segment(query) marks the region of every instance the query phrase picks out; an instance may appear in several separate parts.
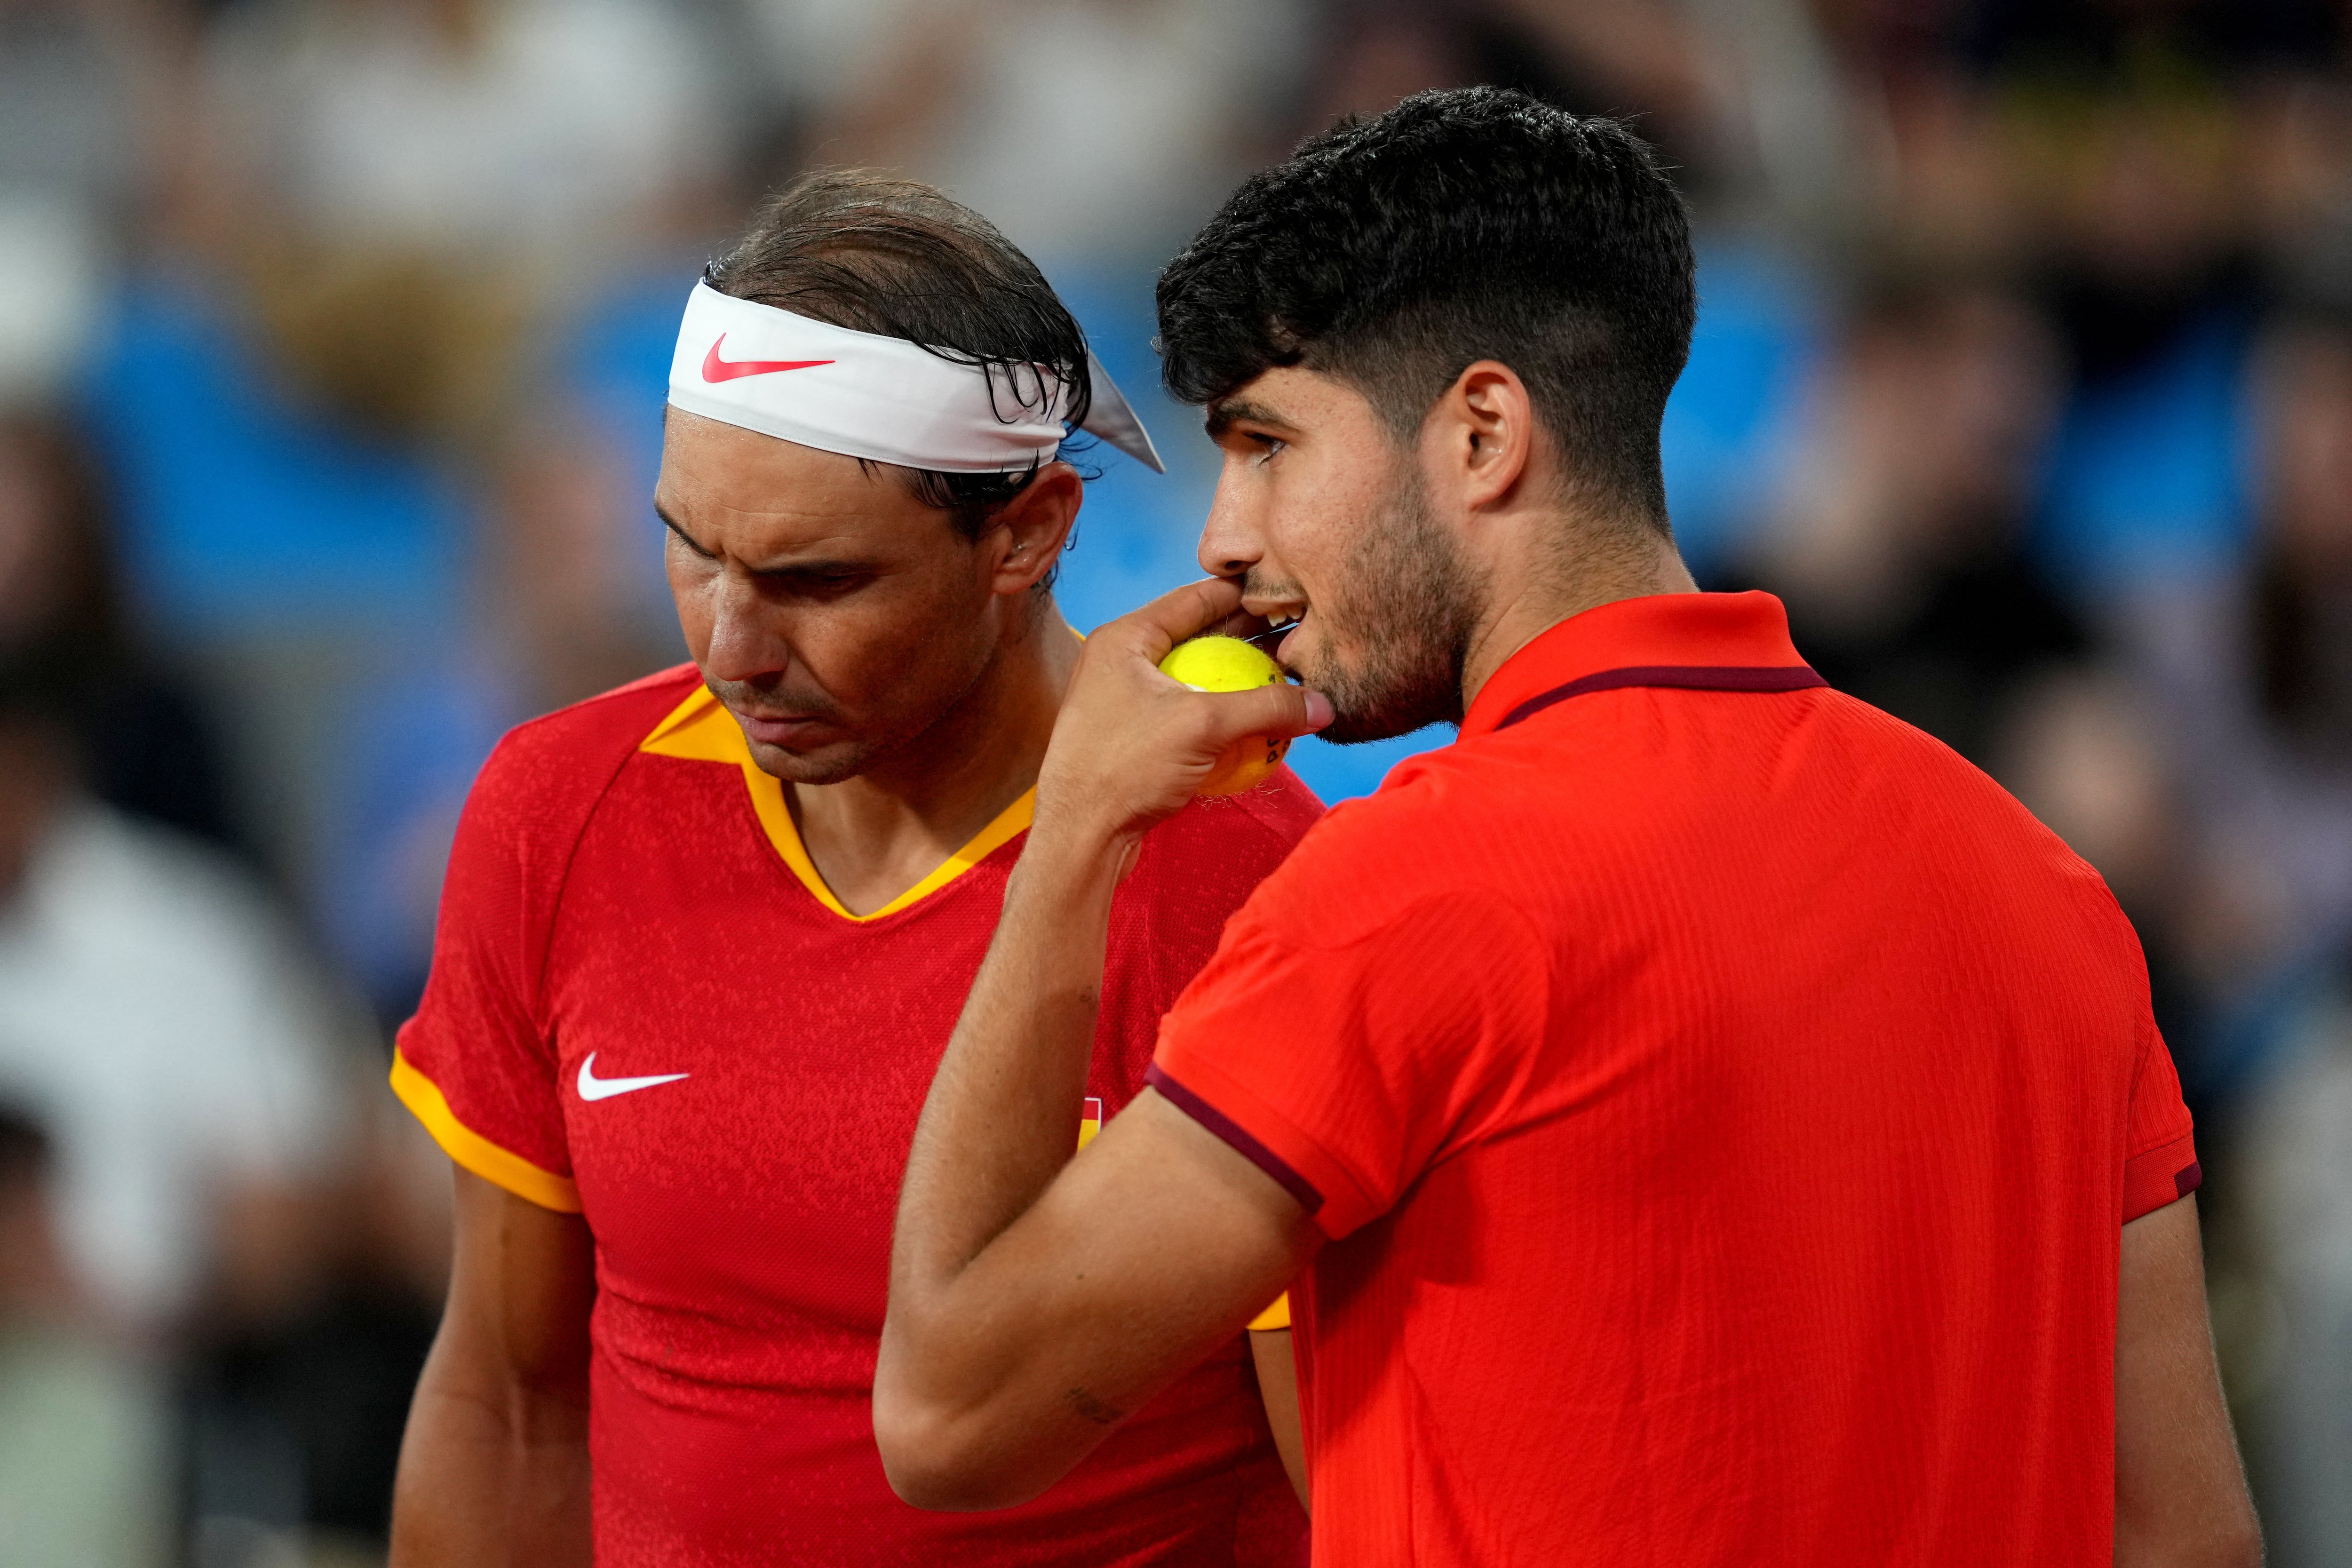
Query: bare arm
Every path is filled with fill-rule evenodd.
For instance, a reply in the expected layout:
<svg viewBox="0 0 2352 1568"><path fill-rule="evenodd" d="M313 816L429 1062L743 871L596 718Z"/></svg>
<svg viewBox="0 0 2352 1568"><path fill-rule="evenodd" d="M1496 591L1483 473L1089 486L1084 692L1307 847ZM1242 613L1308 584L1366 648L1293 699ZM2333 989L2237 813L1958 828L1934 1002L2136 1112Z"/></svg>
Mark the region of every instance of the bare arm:
<svg viewBox="0 0 2352 1568"><path fill-rule="evenodd" d="M539 1207L459 1168L457 1182L455 1260L446 1314L420 1380L403 1446L394 1491L392 1568L584 1568L591 1563L587 1451L589 1310L593 1300L593 1247L583 1219Z"/></svg>
<svg viewBox="0 0 2352 1568"><path fill-rule="evenodd" d="M1290 1330L1254 1331L1248 1336L1254 1362L1274 1438L1286 1474L1303 1508L1311 1508L1304 1452L1302 1425L1292 1336Z"/></svg>
<svg viewBox="0 0 2352 1568"><path fill-rule="evenodd" d="M1230 584L1200 584L1095 632L1080 661L1040 778L1036 821L1009 885L1000 925L942 1061L919 1124L900 1198L874 1406L877 1440L893 1488L918 1506L960 1509L1005 1507L1037 1495L1087 1455L1125 1415L1242 1327L1296 1275L1320 1240L1310 1218L1278 1182L1156 1093L1147 1090L1071 1159L1096 1018L1112 895L1147 826L1182 806L1225 744L1246 734L1295 733L1311 727L1305 696L1288 686L1219 696L1191 692L1153 668L1173 641L1234 613L1240 595Z"/></svg>
<svg viewBox="0 0 2352 1568"><path fill-rule="evenodd" d="M2185 1198L2133 1221L2123 1227L2117 1312L2115 1561L2119 1568L2257 1568L2263 1557L2261 1539L2223 1398L2209 1327L2195 1199Z"/></svg>

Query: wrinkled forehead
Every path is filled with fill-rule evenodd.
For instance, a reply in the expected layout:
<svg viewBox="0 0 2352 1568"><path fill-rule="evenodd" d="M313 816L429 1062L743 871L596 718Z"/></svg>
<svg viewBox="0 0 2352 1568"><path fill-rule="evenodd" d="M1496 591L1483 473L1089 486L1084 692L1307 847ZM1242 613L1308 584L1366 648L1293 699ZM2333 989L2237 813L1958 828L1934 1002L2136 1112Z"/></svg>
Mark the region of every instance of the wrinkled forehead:
<svg viewBox="0 0 2352 1568"><path fill-rule="evenodd" d="M942 530L939 512L916 498L889 467L761 434L673 407L666 415L661 466L653 501L659 516L702 548L748 555L769 553L816 537L856 540L878 547L895 541L928 542Z"/></svg>

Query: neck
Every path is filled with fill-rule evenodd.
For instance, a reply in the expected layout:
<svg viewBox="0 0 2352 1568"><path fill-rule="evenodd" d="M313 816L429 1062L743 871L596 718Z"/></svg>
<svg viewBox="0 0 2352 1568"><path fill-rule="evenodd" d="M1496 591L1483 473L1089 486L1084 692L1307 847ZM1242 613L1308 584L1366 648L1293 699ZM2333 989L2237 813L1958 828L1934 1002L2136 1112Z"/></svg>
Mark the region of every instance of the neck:
<svg viewBox="0 0 2352 1568"><path fill-rule="evenodd" d="M1556 544L1541 553L1513 552L1494 563L1488 580L1497 586L1474 632L1463 663L1462 700L1465 713L1486 681L1514 655L1548 629L1586 610L1628 598L1699 591L1672 541L1643 525L1575 525L1569 531L1575 543L1563 553ZM1558 539L1556 521L1549 530L1522 531L1521 539Z"/></svg>
<svg viewBox="0 0 2352 1568"><path fill-rule="evenodd" d="M827 785L788 785L786 792L805 850L836 899L854 914L883 907L931 872L1033 787L1081 644L1051 603L999 647L971 689L936 724L852 779Z"/></svg>

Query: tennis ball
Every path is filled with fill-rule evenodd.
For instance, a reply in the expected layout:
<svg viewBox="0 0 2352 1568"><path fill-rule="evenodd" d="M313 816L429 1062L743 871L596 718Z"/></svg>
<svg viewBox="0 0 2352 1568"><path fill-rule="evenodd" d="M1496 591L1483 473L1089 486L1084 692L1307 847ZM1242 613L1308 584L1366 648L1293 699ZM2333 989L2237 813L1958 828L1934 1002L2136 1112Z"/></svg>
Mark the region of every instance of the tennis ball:
<svg viewBox="0 0 2352 1568"><path fill-rule="evenodd" d="M1179 644L1160 664L1160 670L1193 689L1202 691L1239 691L1283 682L1283 668L1270 657L1250 643L1233 637L1211 635ZM1229 744L1196 793L1203 796L1221 796L1249 789L1263 782L1284 761L1290 740L1251 735Z"/></svg>

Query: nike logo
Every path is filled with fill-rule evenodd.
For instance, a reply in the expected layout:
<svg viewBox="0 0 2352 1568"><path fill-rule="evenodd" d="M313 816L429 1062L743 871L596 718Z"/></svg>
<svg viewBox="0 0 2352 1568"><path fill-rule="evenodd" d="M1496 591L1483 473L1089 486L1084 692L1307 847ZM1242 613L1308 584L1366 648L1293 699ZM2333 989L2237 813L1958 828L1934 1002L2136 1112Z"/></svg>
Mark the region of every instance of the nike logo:
<svg viewBox="0 0 2352 1568"><path fill-rule="evenodd" d="M706 383L717 383L738 378L829 364L836 362L830 360L726 362L719 355L724 341L723 332L708 353L701 367L701 374Z"/></svg>
<svg viewBox="0 0 2352 1568"><path fill-rule="evenodd" d="M584 1101L593 1101L636 1090L685 1079L690 1075L684 1073L605 1079L597 1079L592 1070L596 1053L592 1052L582 1061L576 1082L578 1093Z"/></svg>

